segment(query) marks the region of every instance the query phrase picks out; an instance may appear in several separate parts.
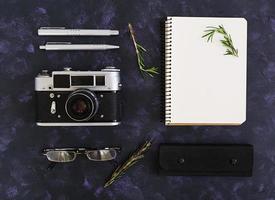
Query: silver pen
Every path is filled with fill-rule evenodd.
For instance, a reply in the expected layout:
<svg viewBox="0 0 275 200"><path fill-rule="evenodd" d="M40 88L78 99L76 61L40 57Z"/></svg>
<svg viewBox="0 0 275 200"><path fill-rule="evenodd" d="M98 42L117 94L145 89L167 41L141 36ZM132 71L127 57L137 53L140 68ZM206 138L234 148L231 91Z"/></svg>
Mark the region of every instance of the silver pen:
<svg viewBox="0 0 275 200"><path fill-rule="evenodd" d="M67 29L64 27L42 27L38 29L38 35L41 36L106 36L119 35L119 31L118 30L114 30L96 29Z"/></svg>
<svg viewBox="0 0 275 200"><path fill-rule="evenodd" d="M120 47L115 45L99 44L73 44L69 42L48 42L44 45L40 45L39 48L45 50L106 50L117 49Z"/></svg>

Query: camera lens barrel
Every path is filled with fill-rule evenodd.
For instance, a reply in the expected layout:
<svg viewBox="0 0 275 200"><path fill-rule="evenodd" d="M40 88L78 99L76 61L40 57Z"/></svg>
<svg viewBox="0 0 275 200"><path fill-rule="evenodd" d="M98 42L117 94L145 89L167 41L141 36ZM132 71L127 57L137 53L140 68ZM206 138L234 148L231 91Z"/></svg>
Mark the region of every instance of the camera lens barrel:
<svg viewBox="0 0 275 200"><path fill-rule="evenodd" d="M85 121L87 121L93 117L96 113L98 109L98 100L95 94L91 91L87 89L78 89L70 94L67 99L65 106L66 113L72 120L80 122Z"/></svg>

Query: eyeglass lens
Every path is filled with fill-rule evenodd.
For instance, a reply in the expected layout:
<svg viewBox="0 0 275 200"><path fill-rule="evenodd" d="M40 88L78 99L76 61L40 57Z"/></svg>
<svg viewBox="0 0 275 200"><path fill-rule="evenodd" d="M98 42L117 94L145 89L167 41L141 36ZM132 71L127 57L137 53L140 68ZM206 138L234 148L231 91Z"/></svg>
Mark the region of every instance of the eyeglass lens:
<svg viewBox="0 0 275 200"><path fill-rule="evenodd" d="M106 161L115 159L117 155L117 151L114 149L104 149L100 150L95 150L87 151L86 154L88 158L88 159L96 161Z"/></svg>
<svg viewBox="0 0 275 200"><path fill-rule="evenodd" d="M72 151L62 151L58 150L60 151L50 151L46 153L46 155L49 161L56 162L69 162L74 161L76 157L76 153Z"/></svg>

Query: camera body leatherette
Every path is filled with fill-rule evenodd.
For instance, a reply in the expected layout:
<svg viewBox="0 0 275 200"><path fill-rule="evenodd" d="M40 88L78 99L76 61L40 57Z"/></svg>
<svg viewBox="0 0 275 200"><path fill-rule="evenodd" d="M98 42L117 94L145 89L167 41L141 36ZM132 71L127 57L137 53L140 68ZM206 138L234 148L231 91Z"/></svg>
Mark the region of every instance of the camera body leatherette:
<svg viewBox="0 0 275 200"><path fill-rule="evenodd" d="M160 174L165 175L169 175L174 176L178 175L191 176L252 176L253 164L253 146L248 144L232 145L227 144L223 145L201 144L202 145L194 144L161 144L159 150L159 170Z"/></svg>

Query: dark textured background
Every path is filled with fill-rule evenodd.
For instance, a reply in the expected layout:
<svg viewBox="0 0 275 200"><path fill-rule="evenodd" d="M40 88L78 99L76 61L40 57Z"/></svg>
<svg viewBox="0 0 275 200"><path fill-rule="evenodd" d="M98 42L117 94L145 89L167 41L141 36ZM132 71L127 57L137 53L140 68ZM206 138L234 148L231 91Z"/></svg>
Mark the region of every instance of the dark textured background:
<svg viewBox="0 0 275 200"><path fill-rule="evenodd" d="M0 199L52 199L56 200L71 199L92 199L179 200L240 200L275 200L275 194L275 111L274 107L275 99L275 33L275 0L177 0L173 1L157 0L150 1L146 0L29 0L0 0L0 148ZM136 30L137 38L151 54L146 58L147 64L161 66L160 20L168 15L193 16L240 16L248 19L248 81L247 122L240 127L165 127L160 119L162 97L161 92L161 77L143 79L137 68L134 50L127 29L127 23L131 22ZM106 65L114 65L121 68L123 83L123 98L124 108L123 125L116 127L76 127L72 128L56 127L49 128L37 127L35 121L34 77L43 69L60 70L65 66L71 66L75 69L86 70L94 70ZM156 163L158 144L162 142L203 143L249 143L254 145L255 155L254 174L252 178L194 177L166 177L157 175ZM105 180L115 167L115 163L97 163L82 159L66 165L58 165L51 171L46 170L48 162L39 152L44 147L82 146L101 147L118 145L124 148L118 160L123 160L133 150L146 139L151 137L155 138L155 145L145 159L132 169L119 181L108 189L101 188ZM120 29L120 37L92 38L49 38L37 36L37 29L41 26L65 26L75 28L109 28ZM121 45L120 50L105 52L41 52L37 46L47 41L70 40L76 42L103 42Z"/></svg>

